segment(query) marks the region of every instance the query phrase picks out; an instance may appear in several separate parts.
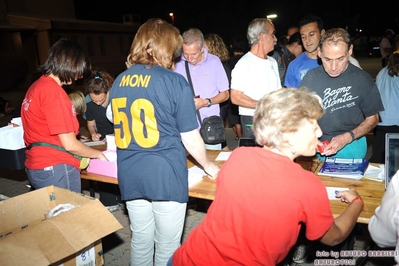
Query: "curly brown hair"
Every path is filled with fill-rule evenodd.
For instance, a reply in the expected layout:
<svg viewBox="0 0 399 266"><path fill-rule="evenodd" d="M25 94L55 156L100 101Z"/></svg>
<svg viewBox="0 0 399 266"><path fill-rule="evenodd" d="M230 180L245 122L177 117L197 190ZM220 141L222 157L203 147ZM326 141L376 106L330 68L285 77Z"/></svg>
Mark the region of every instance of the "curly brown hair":
<svg viewBox="0 0 399 266"><path fill-rule="evenodd" d="M210 33L205 36L205 44L208 49L209 53L210 53L219 57L219 59L223 62L227 62L229 58L229 54L228 49L223 40L219 35L214 33Z"/></svg>
<svg viewBox="0 0 399 266"><path fill-rule="evenodd" d="M388 74L392 77L394 76L398 76L399 78L399 51L396 51L389 57L387 66L388 70Z"/></svg>
<svg viewBox="0 0 399 266"><path fill-rule="evenodd" d="M93 69L91 72L90 76L85 80L85 93L88 94L93 93L96 95L98 95L102 93L108 93L108 92L112 86L114 79L108 72L98 69Z"/></svg>

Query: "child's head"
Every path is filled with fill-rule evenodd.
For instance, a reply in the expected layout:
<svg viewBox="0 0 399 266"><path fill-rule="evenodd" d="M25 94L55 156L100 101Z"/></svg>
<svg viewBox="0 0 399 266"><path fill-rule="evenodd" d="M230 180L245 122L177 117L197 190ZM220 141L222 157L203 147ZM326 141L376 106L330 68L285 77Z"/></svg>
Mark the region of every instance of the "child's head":
<svg viewBox="0 0 399 266"><path fill-rule="evenodd" d="M80 91L73 91L69 93L68 96L72 102L73 105L75 109L76 114L82 114L86 112L86 103L84 94Z"/></svg>

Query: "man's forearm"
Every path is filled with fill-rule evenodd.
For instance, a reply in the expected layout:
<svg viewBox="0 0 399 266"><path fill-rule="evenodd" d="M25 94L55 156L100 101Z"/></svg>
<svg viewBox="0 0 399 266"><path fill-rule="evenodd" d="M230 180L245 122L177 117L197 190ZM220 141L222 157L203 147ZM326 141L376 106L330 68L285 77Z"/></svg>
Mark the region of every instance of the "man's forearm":
<svg viewBox="0 0 399 266"><path fill-rule="evenodd" d="M380 115L376 114L375 115L367 117L359 126L352 130L352 131L354 135L355 139L357 139L365 135L369 132L378 124L379 120L379 116Z"/></svg>
<svg viewBox="0 0 399 266"><path fill-rule="evenodd" d="M251 98L246 95L242 92L237 90L232 89L231 92L231 99L232 103L242 107L248 108L255 109L258 101Z"/></svg>
<svg viewBox="0 0 399 266"><path fill-rule="evenodd" d="M218 104L223 102L229 99L229 92L228 90L226 91L221 92L215 96L211 98L210 97L212 104Z"/></svg>

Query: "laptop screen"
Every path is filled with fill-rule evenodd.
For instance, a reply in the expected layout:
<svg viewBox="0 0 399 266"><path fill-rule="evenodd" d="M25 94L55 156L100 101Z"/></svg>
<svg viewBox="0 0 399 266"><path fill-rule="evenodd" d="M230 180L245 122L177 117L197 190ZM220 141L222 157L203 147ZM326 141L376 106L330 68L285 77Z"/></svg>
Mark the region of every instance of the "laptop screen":
<svg viewBox="0 0 399 266"><path fill-rule="evenodd" d="M254 147L258 146L259 147L263 147L259 145L254 138L247 138L243 137L239 139L238 144L239 147L243 146Z"/></svg>
<svg viewBox="0 0 399 266"><path fill-rule="evenodd" d="M395 174L399 168L399 133L387 133L386 135L385 158L385 188L387 188L391 179Z"/></svg>

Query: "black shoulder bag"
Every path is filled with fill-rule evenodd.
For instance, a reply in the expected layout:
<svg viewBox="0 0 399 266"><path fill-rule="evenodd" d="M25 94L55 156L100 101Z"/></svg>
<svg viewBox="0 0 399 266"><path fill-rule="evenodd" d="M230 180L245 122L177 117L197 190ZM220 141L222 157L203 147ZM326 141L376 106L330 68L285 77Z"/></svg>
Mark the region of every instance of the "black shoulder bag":
<svg viewBox="0 0 399 266"><path fill-rule="evenodd" d="M225 135L224 122L221 117L216 115L212 116L206 118L202 121L199 110L196 110L198 118L201 124L200 132L201 136L206 144L217 144L225 142ZM186 60L185 65L187 77L194 96L195 98L195 93L192 82L189 70L188 62Z"/></svg>

